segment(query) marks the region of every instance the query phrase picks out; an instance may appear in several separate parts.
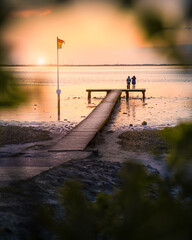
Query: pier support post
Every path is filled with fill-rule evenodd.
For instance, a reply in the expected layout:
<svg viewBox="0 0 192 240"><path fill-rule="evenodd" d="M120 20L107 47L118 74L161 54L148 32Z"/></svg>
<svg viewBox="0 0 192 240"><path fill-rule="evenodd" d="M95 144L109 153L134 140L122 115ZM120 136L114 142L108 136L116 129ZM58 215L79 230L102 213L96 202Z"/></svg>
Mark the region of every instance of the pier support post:
<svg viewBox="0 0 192 240"><path fill-rule="evenodd" d="M145 98L145 91L141 92L143 93L143 101Z"/></svg>
<svg viewBox="0 0 192 240"><path fill-rule="evenodd" d="M122 92L121 93L119 96L119 102L121 100L121 96Z"/></svg>
<svg viewBox="0 0 192 240"><path fill-rule="evenodd" d="M126 100L130 99L129 98L129 91L126 91Z"/></svg>
<svg viewBox="0 0 192 240"><path fill-rule="evenodd" d="M91 91L88 91L88 101L90 101L91 97Z"/></svg>

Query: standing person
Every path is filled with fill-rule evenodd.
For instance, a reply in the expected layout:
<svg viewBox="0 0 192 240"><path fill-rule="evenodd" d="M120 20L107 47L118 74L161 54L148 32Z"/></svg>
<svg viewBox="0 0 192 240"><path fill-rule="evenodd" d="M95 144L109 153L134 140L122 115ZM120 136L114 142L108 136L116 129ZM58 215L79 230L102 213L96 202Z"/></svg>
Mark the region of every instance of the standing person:
<svg viewBox="0 0 192 240"><path fill-rule="evenodd" d="M128 76L126 82L127 80L127 89L131 89L130 88L131 79L130 76Z"/></svg>
<svg viewBox="0 0 192 240"><path fill-rule="evenodd" d="M136 81L136 77L134 75L132 78L132 88L135 89Z"/></svg>

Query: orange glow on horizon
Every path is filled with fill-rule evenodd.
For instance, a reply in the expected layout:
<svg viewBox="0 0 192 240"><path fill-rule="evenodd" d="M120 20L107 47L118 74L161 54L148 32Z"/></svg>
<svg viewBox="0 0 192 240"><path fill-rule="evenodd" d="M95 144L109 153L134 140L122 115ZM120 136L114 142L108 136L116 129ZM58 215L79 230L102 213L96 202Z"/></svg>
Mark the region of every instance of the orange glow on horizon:
<svg viewBox="0 0 192 240"><path fill-rule="evenodd" d="M59 5L59 7L51 7L48 9L43 8L37 9L19 11L14 13L10 22L3 34L4 41L11 47L10 56L14 64L37 64L36 56L43 56L46 60L46 64L56 64L57 55L56 54L56 38L57 36L64 40L65 44L59 52L60 64L114 64L155 63L166 63L166 59L162 58L153 51L150 44L144 40L141 29L139 28L133 12L124 13L120 11L111 4L107 3L92 3L82 2L65 6Z"/></svg>
<svg viewBox="0 0 192 240"><path fill-rule="evenodd" d="M16 11L12 12L12 16L14 17L27 18L33 16L39 16L39 17L50 14L52 10L50 9L33 9L31 10L24 10Z"/></svg>

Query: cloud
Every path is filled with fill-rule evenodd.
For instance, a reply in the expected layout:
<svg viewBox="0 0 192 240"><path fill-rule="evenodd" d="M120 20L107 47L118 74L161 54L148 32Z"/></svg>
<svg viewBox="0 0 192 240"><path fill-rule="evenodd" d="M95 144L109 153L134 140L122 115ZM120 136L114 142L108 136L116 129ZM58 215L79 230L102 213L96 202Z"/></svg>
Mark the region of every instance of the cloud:
<svg viewBox="0 0 192 240"><path fill-rule="evenodd" d="M53 11L50 9L33 9L29 10L20 10L12 12L12 16L16 17L27 18L34 16L36 16L41 17L49 14Z"/></svg>
<svg viewBox="0 0 192 240"><path fill-rule="evenodd" d="M46 15L47 15L51 13L51 9L48 9L43 11L41 12L40 12L38 16L41 16L39 17Z"/></svg>

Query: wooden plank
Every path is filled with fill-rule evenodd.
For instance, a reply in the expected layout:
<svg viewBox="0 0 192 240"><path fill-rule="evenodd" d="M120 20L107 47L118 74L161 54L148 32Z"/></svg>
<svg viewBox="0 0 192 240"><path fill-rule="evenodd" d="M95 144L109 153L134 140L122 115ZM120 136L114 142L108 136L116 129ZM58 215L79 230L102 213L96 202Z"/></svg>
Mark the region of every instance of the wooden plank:
<svg viewBox="0 0 192 240"><path fill-rule="evenodd" d="M129 91L145 91L147 90L143 88L139 89L135 88L136 89L88 89L85 91L90 92L103 92L101 91L107 92L108 91L109 92L114 90Z"/></svg>
<svg viewBox="0 0 192 240"><path fill-rule="evenodd" d="M129 92L142 92L143 97L143 101L145 99L145 95L146 89L139 89L135 88L137 89L116 89L119 90L122 92L125 92L126 94L126 99L130 98L129 97ZM105 92L109 93L111 91L115 91L112 89L88 89L86 90L88 93L88 100L90 103L91 96L91 92Z"/></svg>
<svg viewBox="0 0 192 240"><path fill-rule="evenodd" d="M53 147L50 151L54 152L71 151L83 151L89 143L100 130L103 126L109 117L121 93L121 90L112 90L98 106L81 122L67 135L62 139L59 141L57 145Z"/></svg>

